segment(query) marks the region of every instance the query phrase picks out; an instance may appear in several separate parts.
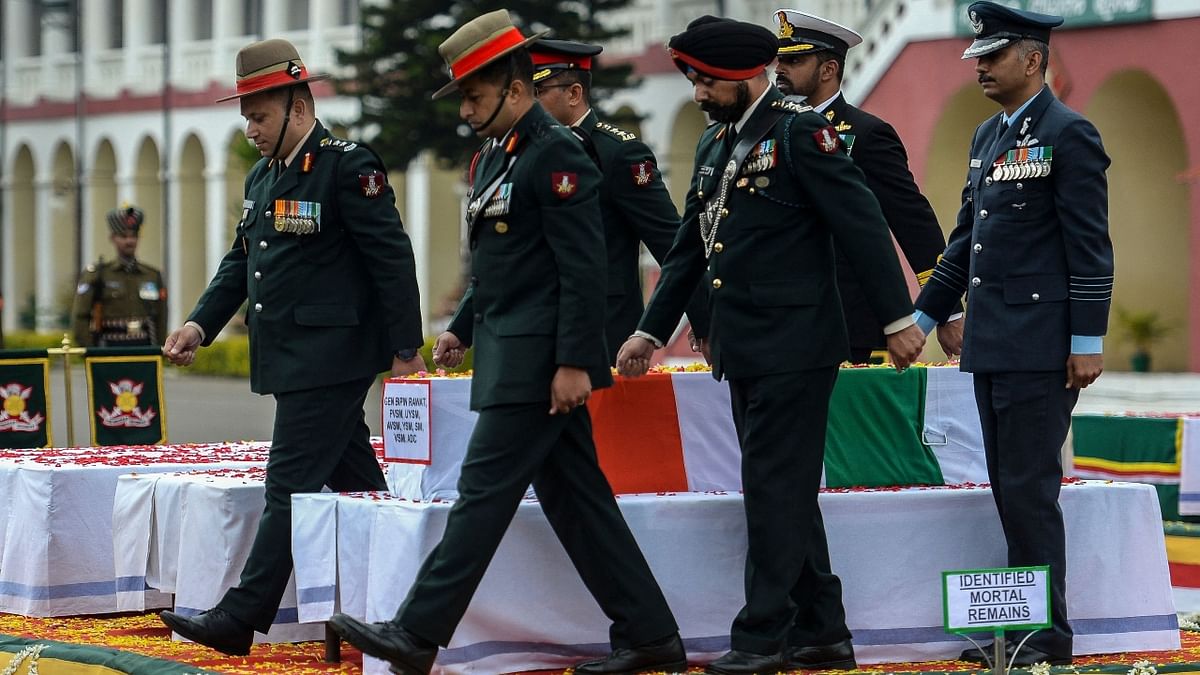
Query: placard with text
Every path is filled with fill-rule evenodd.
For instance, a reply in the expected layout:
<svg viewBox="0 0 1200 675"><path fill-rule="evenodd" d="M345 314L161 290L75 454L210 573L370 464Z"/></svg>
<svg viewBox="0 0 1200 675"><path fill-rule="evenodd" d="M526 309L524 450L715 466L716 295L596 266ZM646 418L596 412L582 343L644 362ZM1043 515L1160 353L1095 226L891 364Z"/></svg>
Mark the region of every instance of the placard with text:
<svg viewBox="0 0 1200 675"><path fill-rule="evenodd" d="M432 382L428 380L407 380L399 378L389 378L384 381L381 399L381 431L384 441L384 457L386 461L429 465L431 461L431 430L430 419Z"/></svg>
<svg viewBox="0 0 1200 675"><path fill-rule="evenodd" d="M1051 625L1049 614L1050 601L1049 566L949 571L942 572L945 630L952 633L1012 630L1029 630L1046 628Z"/></svg>

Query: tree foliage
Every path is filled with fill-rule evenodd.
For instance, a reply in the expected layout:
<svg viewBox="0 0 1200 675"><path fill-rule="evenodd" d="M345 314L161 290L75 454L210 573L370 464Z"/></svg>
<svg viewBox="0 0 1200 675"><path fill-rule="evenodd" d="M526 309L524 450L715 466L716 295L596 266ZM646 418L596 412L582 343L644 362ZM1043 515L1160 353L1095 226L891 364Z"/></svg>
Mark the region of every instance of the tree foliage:
<svg viewBox="0 0 1200 675"><path fill-rule="evenodd" d="M480 143L458 116L459 97L453 95L434 102L430 95L449 81L448 71L436 48L464 22L489 11L505 8L524 35L550 29L549 37L597 42L624 34L602 26L597 15L624 7L629 0L436 0L390 0L361 4L362 44L360 51L339 52L340 63L350 66L353 74L335 82L339 93L360 99L362 111L358 124L374 133L371 145L391 167L401 170L425 149L451 164L462 165ZM601 101L614 89L632 86L630 65L605 67L602 53L593 74L592 102Z"/></svg>

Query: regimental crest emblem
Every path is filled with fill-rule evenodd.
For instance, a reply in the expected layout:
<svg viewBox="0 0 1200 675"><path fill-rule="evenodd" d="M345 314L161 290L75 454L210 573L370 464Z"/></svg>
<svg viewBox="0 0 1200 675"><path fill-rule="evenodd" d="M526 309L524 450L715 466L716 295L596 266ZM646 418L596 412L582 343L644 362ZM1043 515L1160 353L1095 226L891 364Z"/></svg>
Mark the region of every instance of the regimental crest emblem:
<svg viewBox="0 0 1200 675"><path fill-rule="evenodd" d="M38 432L46 418L39 412L31 415L27 403L33 391L33 387L28 387L20 383L9 383L0 387L0 395L3 399L3 406L0 410L0 432Z"/></svg>
<svg viewBox="0 0 1200 675"><path fill-rule="evenodd" d="M115 399L113 407L109 409L101 406L97 413L102 425L109 428L148 428L158 413L149 407L144 411L140 408L138 398L144 388L144 384L124 377L116 382L109 382L109 388Z"/></svg>
<svg viewBox="0 0 1200 675"><path fill-rule="evenodd" d="M363 196L369 199L374 199L381 195L386 184L386 177L381 171L376 171L371 173L363 175L359 175L361 189Z"/></svg>
<svg viewBox="0 0 1200 675"><path fill-rule="evenodd" d="M552 172L552 188L555 195L561 199L565 200L575 194L578 188L577 174L572 172Z"/></svg>
<svg viewBox="0 0 1200 675"><path fill-rule="evenodd" d="M287 68L287 73L294 79L300 79L302 72L301 66L293 61L289 61Z"/></svg>
<svg viewBox="0 0 1200 675"><path fill-rule="evenodd" d="M978 16L976 11L971 11L969 14L969 22L973 31L977 35L983 34L984 26L982 20Z"/></svg>
<svg viewBox="0 0 1200 675"><path fill-rule="evenodd" d="M631 165L631 170L635 186L644 187L651 185L653 179L654 165L650 159Z"/></svg>
<svg viewBox="0 0 1200 675"><path fill-rule="evenodd" d="M840 139L834 126L827 126L813 133L813 137L820 152L827 154L833 154L837 152L840 146Z"/></svg>

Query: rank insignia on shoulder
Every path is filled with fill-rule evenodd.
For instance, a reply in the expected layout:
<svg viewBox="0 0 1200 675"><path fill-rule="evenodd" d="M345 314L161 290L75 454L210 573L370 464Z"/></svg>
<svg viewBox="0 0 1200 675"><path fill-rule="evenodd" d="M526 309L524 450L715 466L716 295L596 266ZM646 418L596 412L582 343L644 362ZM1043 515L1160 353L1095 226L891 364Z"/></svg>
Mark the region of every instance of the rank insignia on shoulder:
<svg viewBox="0 0 1200 675"><path fill-rule="evenodd" d="M552 187L555 195L564 200L570 197L576 193L578 187L577 174L572 172L552 172Z"/></svg>
<svg viewBox="0 0 1200 675"><path fill-rule="evenodd" d="M645 160L644 161L636 163L631 166L631 170L634 184L639 187L645 187L650 185L653 181L654 170L655 166L652 160Z"/></svg>
<svg viewBox="0 0 1200 675"><path fill-rule="evenodd" d="M776 109L782 110L787 112L798 113L806 112L812 110L812 107L806 104L785 99L781 99L772 102L771 106Z"/></svg>
<svg viewBox="0 0 1200 675"><path fill-rule="evenodd" d="M630 141L638 139L636 135L614 126L608 123L598 121L595 126L596 129L603 131L624 141Z"/></svg>
<svg viewBox="0 0 1200 675"><path fill-rule="evenodd" d="M357 147L357 143L341 139L326 137L319 142L319 146L323 149L335 150L339 150L343 152L348 152Z"/></svg>
<svg viewBox="0 0 1200 675"><path fill-rule="evenodd" d="M836 130L840 133L848 131L854 128L850 124L844 121L839 121L836 125Z"/></svg>
<svg viewBox="0 0 1200 675"><path fill-rule="evenodd" d="M380 171L376 171L368 174L360 174L359 178L362 194L365 198L374 199L381 195L386 184L386 175Z"/></svg>
<svg viewBox="0 0 1200 675"><path fill-rule="evenodd" d="M841 144L840 139L834 127L830 125L823 128L813 133L814 140L819 151L826 154L833 154L837 152Z"/></svg>

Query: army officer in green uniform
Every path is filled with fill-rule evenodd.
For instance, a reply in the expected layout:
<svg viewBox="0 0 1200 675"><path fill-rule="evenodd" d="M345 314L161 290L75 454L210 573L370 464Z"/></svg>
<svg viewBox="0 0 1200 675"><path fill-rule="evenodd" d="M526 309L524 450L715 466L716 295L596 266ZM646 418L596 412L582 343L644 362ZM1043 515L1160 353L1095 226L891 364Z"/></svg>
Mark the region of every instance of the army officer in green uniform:
<svg viewBox="0 0 1200 675"><path fill-rule="evenodd" d="M644 374L655 347L672 331L697 281L708 283L714 377L729 382L732 414L742 453L742 479L747 526L745 604L732 623L730 652L709 665L707 672L724 675L856 667L842 602L840 581L831 571L826 538L818 502L829 402L839 365L848 355L847 333L836 285L833 243L845 250L876 313L886 321L887 344L895 365L901 370L917 357L925 338L911 316L912 304L878 204L829 122L806 105L788 101L768 80L764 68L775 59L777 44L772 32L754 24L708 16L697 19L670 41L670 55L692 84L695 99L716 123L704 132L697 147L695 170L681 229L664 265L663 274L636 332L619 351L618 367L625 376Z"/></svg>
<svg viewBox="0 0 1200 675"><path fill-rule="evenodd" d="M254 631L266 633L272 625L291 572L291 494L317 492L325 485L335 491L383 490L387 487L364 421L363 401L377 374L390 368L393 375L410 374L426 368L416 349L423 343L413 251L399 217L383 163L369 147L333 137L314 116L314 101L307 82L324 77L309 74L292 43L273 38L244 47L237 55L237 90L231 98L239 98L247 136L263 156L247 175L242 213L232 246L186 323L167 337L163 352L176 365L190 364L199 346L210 344L243 303L247 303L252 390L276 398L276 414L266 475L266 506L239 584L229 590L214 609L195 615L163 611L162 620L180 635L231 655L248 654Z"/></svg>
<svg viewBox="0 0 1200 675"><path fill-rule="evenodd" d="M125 204L108 212L105 217L111 233L109 238L116 250L116 258L109 261L101 260L88 266L80 276L73 305L73 339L78 345L100 347L162 345L166 334L167 293L160 271L135 258L140 229L144 221L144 212L136 207Z"/></svg>
<svg viewBox="0 0 1200 675"><path fill-rule="evenodd" d="M531 61L525 39L502 9L467 22L438 47L455 78L434 97L461 90L460 116L486 141L469 175L468 236L472 259L472 281L449 327L436 341L434 360L456 366L467 344L475 347L471 408L480 411L462 464L458 499L449 513L443 537L424 562L411 589L392 620L368 624L339 613L329 621L335 631L365 653L388 660L396 673L423 675L431 669L439 646L448 645L530 482L548 520L589 591L610 620L611 656L575 666L578 674L686 671L686 658L674 618L619 509L597 461L586 401L592 389L612 384L603 337L605 263L603 233L597 201L600 174L569 131L558 124L534 100Z"/></svg>
<svg viewBox="0 0 1200 675"><path fill-rule="evenodd" d="M656 262L662 263L679 227L679 216L663 181L656 158L647 145L632 134L600 119L590 103L593 58L602 51L602 47L584 43L542 38L529 46L534 68L534 91L538 101L549 114L575 134L601 173L600 206L607 253L607 287L605 330L609 362L614 363L617 350L636 326L644 308L640 269L640 244L644 243ZM687 309L693 349L699 351L707 332L706 295L700 287Z"/></svg>

